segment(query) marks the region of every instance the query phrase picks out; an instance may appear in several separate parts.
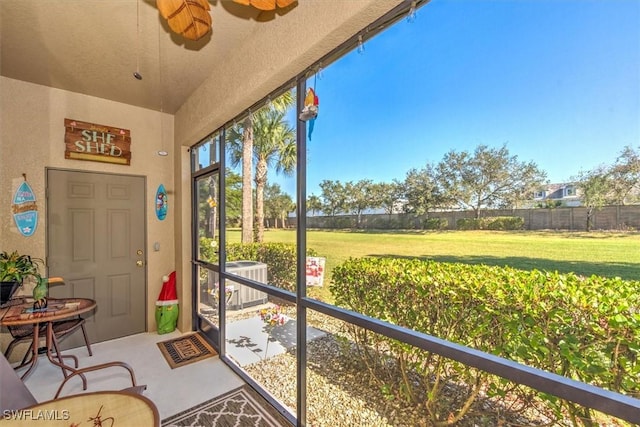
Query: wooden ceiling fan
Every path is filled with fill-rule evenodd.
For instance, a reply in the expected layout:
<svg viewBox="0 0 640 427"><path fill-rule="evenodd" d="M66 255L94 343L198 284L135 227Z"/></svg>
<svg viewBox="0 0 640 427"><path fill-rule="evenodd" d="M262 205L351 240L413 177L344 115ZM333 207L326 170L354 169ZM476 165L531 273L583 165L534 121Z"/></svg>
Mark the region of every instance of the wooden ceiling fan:
<svg viewBox="0 0 640 427"><path fill-rule="evenodd" d="M211 16L209 12L210 6L207 0L156 0L156 4L162 17L167 20L167 22L172 31L190 40L198 40L208 33L211 29Z"/></svg>
<svg viewBox="0 0 640 427"><path fill-rule="evenodd" d="M248 6L252 6L260 10L275 10L277 6L280 8L284 8L292 4L298 0L232 0L236 3Z"/></svg>
<svg viewBox="0 0 640 427"><path fill-rule="evenodd" d="M211 29L212 22L210 12L209 14L210 6L207 0L156 0L156 3L162 17L167 20L168 24L172 31L190 40L198 40L207 34ZM233 0L234 2L247 6L252 6L257 9L266 11L273 10L277 8L284 8L298 1L296 0Z"/></svg>

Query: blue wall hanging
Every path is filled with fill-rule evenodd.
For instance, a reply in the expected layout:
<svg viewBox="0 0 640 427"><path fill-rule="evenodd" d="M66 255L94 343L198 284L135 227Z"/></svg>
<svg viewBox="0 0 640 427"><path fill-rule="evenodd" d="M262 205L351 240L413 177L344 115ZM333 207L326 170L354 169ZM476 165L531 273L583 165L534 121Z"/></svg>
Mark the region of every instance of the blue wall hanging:
<svg viewBox="0 0 640 427"><path fill-rule="evenodd" d="M167 193L163 184L160 184L156 193L155 203L155 207L156 215L159 220L163 220L166 218L168 207L168 198Z"/></svg>
<svg viewBox="0 0 640 427"><path fill-rule="evenodd" d="M14 195L12 205L12 210L15 223L20 233L24 236L28 237L34 234L37 227L38 219L38 214L35 195L32 189L26 181L26 174L23 174L24 181L21 184Z"/></svg>

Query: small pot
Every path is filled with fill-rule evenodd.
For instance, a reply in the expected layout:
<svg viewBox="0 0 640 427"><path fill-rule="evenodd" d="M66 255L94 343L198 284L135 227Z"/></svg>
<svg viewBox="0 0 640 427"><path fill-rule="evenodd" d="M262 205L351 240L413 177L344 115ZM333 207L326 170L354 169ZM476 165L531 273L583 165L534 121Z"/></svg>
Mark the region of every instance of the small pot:
<svg viewBox="0 0 640 427"><path fill-rule="evenodd" d="M21 282L14 281L12 282L0 282L0 306L4 306L12 297L19 287Z"/></svg>

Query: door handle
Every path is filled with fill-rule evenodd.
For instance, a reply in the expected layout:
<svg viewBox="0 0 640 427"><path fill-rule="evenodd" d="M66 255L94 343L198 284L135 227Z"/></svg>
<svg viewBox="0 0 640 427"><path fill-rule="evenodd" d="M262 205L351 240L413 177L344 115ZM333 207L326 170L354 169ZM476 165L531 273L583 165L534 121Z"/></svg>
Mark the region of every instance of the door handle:
<svg viewBox="0 0 640 427"><path fill-rule="evenodd" d="M140 260L136 261L136 266L141 267L145 266L144 265L144 261Z"/></svg>

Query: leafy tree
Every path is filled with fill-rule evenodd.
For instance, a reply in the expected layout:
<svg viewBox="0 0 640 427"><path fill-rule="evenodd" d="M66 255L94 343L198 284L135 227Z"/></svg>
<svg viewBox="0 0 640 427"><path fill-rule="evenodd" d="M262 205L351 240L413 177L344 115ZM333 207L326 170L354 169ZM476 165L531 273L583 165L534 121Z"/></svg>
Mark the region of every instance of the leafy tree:
<svg viewBox="0 0 640 427"><path fill-rule="evenodd" d="M239 224L241 219L242 211L242 177L227 167L225 175L225 211L227 224Z"/></svg>
<svg viewBox="0 0 640 427"><path fill-rule="evenodd" d="M321 189L322 211L328 215L333 216L340 212L347 212L346 203L346 194L344 185L339 181L323 180L319 185Z"/></svg>
<svg viewBox="0 0 640 427"><path fill-rule="evenodd" d="M198 216L199 224L198 228L200 236L202 237L215 238L215 216L218 208L215 202L217 199L216 193L217 189L217 182L211 175L202 179L198 180L197 184L198 210Z"/></svg>
<svg viewBox="0 0 640 427"><path fill-rule="evenodd" d="M242 242L246 243L252 240L249 236L252 232L251 216L247 214L251 209L251 164L255 164L255 175L254 179L256 194L256 214L257 232L254 239L262 243L264 236L264 187L267 182L267 175L269 167L275 167L276 173L283 173L288 176L295 170L296 150L295 130L286 122L285 113L289 107L293 105L294 98L292 92L288 91L277 98L273 102L247 117L241 126L230 128L227 134L227 141L231 155L231 164L236 167L241 161L243 165L243 225Z"/></svg>
<svg viewBox="0 0 640 427"><path fill-rule="evenodd" d="M480 218L481 209L513 204L530 190L543 182L547 175L533 162L520 162L516 156L511 156L505 144L499 149L489 147L485 145L479 145L473 153L465 151L461 152L451 151L446 154L443 159L436 167L436 175L438 184L442 188L444 196L453 200L461 207L465 209L473 209L476 218Z"/></svg>
<svg viewBox="0 0 640 427"><path fill-rule="evenodd" d="M609 177L609 173L606 167L601 166L590 171L580 173L577 178L577 186L580 190L583 203L587 210L586 227L586 231L591 231L593 224L593 215L595 210L599 209L611 200L611 182Z"/></svg>
<svg viewBox="0 0 640 427"><path fill-rule="evenodd" d="M640 146L639 151L635 151L631 146L626 146L619 155L615 163L610 169L609 176L613 201L615 204L624 205L628 202L630 197L633 195L637 198L640 191Z"/></svg>
<svg viewBox="0 0 640 427"><path fill-rule="evenodd" d="M322 210L322 203L321 199L317 196L312 194L312 195L308 196L307 201L307 211L312 213L313 216Z"/></svg>
<svg viewBox="0 0 640 427"><path fill-rule="evenodd" d="M381 208L389 215L393 214L402 198L401 188L401 184L394 180L392 183L374 183L371 188L372 208Z"/></svg>
<svg viewBox="0 0 640 427"><path fill-rule="evenodd" d="M419 170L414 168L410 169L407 173L404 181L398 185L400 185L402 196L405 201L403 209L406 213L412 213L416 215L427 215L430 210L443 205L445 201L438 186L433 165L428 164L425 168Z"/></svg>
<svg viewBox="0 0 640 427"><path fill-rule="evenodd" d="M375 203L372 197L373 182L367 178L356 182L355 183L351 181L347 182L344 187L346 197L345 204L345 209L357 215L356 227L360 228L363 212L368 209L374 207Z"/></svg>
<svg viewBox="0 0 640 427"><path fill-rule="evenodd" d="M278 219L279 219L283 228L286 227L286 218L289 213L295 209L295 204L289 194L283 193L279 185L277 184L266 185L264 194L265 200L265 211L269 218L274 218L274 228L278 228Z"/></svg>
<svg viewBox="0 0 640 427"><path fill-rule="evenodd" d="M295 211L296 207L295 203L289 194L283 193L276 199L276 211L278 214L276 218L280 219L282 227L286 229L286 220L290 212ZM277 229L277 221L275 221L275 226Z"/></svg>

